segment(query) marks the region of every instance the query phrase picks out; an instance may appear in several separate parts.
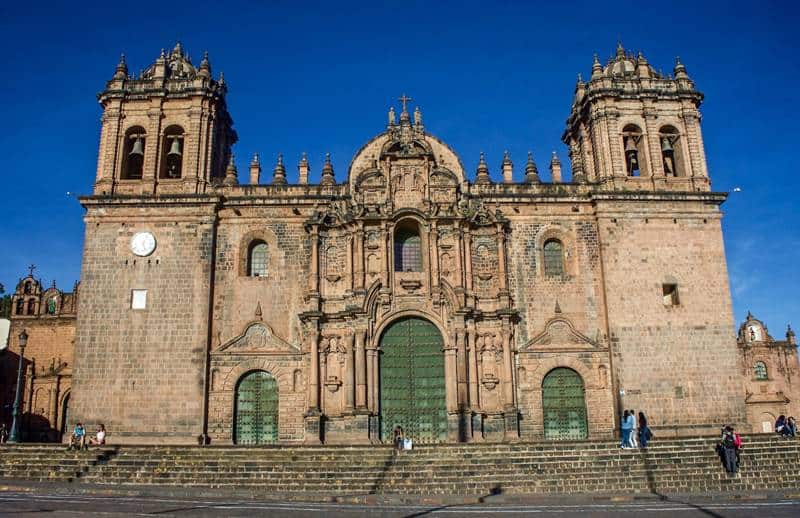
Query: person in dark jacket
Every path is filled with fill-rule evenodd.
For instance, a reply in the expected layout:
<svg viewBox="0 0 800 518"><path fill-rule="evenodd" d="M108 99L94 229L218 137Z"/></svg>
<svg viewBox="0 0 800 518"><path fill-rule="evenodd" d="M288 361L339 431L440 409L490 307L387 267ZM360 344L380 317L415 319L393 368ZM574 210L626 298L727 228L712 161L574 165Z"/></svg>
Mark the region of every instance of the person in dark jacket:
<svg viewBox="0 0 800 518"><path fill-rule="evenodd" d="M644 413L640 411L638 419L639 429L638 427L639 447L642 448L647 448L648 443L652 436L651 430L650 430L648 425L648 421Z"/></svg>

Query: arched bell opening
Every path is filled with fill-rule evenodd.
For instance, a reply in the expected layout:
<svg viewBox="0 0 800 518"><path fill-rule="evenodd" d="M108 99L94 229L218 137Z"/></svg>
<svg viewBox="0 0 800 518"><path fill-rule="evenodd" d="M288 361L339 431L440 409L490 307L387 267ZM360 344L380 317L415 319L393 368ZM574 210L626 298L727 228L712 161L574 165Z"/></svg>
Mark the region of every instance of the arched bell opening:
<svg viewBox="0 0 800 518"><path fill-rule="evenodd" d="M660 152L665 176L680 177L686 176L684 162L684 155L682 149L682 142L678 130L672 126L663 126L659 132Z"/></svg>
<svg viewBox="0 0 800 518"><path fill-rule="evenodd" d="M648 173L645 161L646 157L645 148L646 143L641 129L634 124L628 124L623 128L622 139L626 171L627 175L633 177L640 176L644 176Z"/></svg>
<svg viewBox="0 0 800 518"><path fill-rule="evenodd" d="M440 442L447 439L448 426L444 348L444 340L438 328L430 321L417 317L403 317L390 324L381 335L379 365L379 406L381 439L385 442L391 442L394 427L401 426L405 437L418 442Z"/></svg>
<svg viewBox="0 0 800 518"><path fill-rule="evenodd" d="M143 176L143 168L145 152L146 134L145 129L139 126L135 126L128 129L125 134L124 140L121 169L121 179L141 179Z"/></svg>
<svg viewBox="0 0 800 518"><path fill-rule="evenodd" d="M277 379L268 372L261 370L255 370L243 375L237 384L235 392L234 423L233 440L234 444L249 445L271 444L278 442L279 406L279 393Z"/></svg>
<svg viewBox="0 0 800 518"><path fill-rule="evenodd" d="M163 179L176 179L182 177L183 158L184 148L184 130L179 126L174 125L168 127L165 131L162 146L162 150L163 154L161 162L161 168L159 177Z"/></svg>
<svg viewBox="0 0 800 518"><path fill-rule="evenodd" d="M549 440L579 440L588 438L588 425L584 382L580 375L574 370L564 367L559 367L550 371L544 378L542 382L542 400L544 431L544 439Z"/></svg>

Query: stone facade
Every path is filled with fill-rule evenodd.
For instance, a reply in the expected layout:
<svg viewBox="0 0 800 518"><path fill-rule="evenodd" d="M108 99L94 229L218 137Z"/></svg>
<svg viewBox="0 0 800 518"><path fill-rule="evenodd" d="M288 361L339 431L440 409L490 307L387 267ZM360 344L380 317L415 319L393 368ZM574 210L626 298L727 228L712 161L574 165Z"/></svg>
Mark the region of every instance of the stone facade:
<svg viewBox="0 0 800 518"><path fill-rule="evenodd" d="M60 440L65 429L69 405L73 363L79 287L77 283L72 292L62 292L54 284L45 290L40 281L34 277L32 268L31 273L19 281L11 300L11 322L8 347L0 358L0 370L3 375L2 393L3 409L2 420L10 430L12 421L20 354L19 335L24 329L28 336L23 358L24 376L20 413L21 436L22 440L43 442Z"/></svg>
<svg viewBox="0 0 800 518"><path fill-rule="evenodd" d="M507 153L501 166L503 183L494 183L482 156L473 182L453 150L426 130L419 109L409 111L405 95L398 114L391 108L385 130L358 150L341 184L326 158L319 185L308 183L309 160L301 158L297 184L289 184L281 156L268 183L261 183L261 163L256 155L249 167L250 184L240 185L231 147L237 139L225 103L224 78L213 79L207 55L196 68L178 45L137 77L130 77L123 58L99 99L104 109L95 192L84 199L86 230L76 348L73 421L104 422L117 442L193 442L205 434L214 443L268 440L289 443L367 443L387 440L384 404L393 379L385 366L391 353L384 340L399 322L409 322L410 341L417 323L432 323L441 355L418 368L444 379L443 390L414 386L414 375L394 395L420 390L432 408L441 403L442 414L410 411L396 422L421 432L417 440L506 441L613 436L622 408L644 410L659 435L709 433L723 423L744 423L749 411L742 389L720 220L724 194L711 191L699 123L700 94L679 61L672 76L660 76L641 56L628 55L621 46L605 66L595 59L590 81L579 80L565 134L572 167L571 181L563 181L559 158L550 158L550 182L543 181L530 154L520 179ZM277 392L277 406L245 394L244 379L252 372L267 372ZM253 422L278 423L272 436ZM428 426L443 421L443 434L436 436Z"/></svg>
<svg viewBox="0 0 800 518"><path fill-rule="evenodd" d="M748 422L753 432L772 432L778 415L793 416L797 418L800 414L800 365L798 361L797 343L794 331L788 326L784 341L775 340L769 333L765 324L748 313L746 320L740 326L737 340L740 352L740 369L743 379Z"/></svg>

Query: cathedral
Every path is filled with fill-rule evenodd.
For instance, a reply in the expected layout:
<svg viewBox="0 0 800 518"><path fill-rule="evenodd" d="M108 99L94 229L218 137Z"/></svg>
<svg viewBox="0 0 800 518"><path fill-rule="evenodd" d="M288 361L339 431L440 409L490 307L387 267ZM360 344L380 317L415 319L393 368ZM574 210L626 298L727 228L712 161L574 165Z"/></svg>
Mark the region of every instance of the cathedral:
<svg viewBox="0 0 800 518"><path fill-rule="evenodd" d="M711 433L728 422L760 431L778 413L799 415L797 347L790 329L785 342L775 342L762 322L749 315L736 339L721 223L725 194L711 190L698 112L703 97L679 60L670 76L656 71L641 53L633 56L620 46L605 64L595 57L588 81L578 80L562 139L568 150L571 173L567 179L554 152L544 173L531 156L517 169L506 152L495 181L482 155L473 174L446 142L433 134L408 96L376 119L386 123L356 151L346 172L337 174L326 156L318 183L311 183L309 158L300 156L294 184L280 155L267 179L255 155L242 184L232 150L238 138L226 105L227 84L221 75L214 77L207 55L195 66L178 43L137 76L130 75L123 57L99 98L102 123L94 193L79 199L85 209L85 240L74 337L74 365L70 365L69 422L105 423L115 443L351 444L387 442L398 425L416 442L528 441L613 438L624 408L646 412L657 437Z"/></svg>

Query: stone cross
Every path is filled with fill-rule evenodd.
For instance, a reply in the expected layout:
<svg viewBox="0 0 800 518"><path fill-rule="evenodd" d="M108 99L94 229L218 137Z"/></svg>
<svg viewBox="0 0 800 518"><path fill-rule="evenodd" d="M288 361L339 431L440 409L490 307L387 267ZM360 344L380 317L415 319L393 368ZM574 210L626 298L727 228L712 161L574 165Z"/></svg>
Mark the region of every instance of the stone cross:
<svg viewBox="0 0 800 518"><path fill-rule="evenodd" d="M414 100L412 98L408 97L404 94L402 94L402 96L398 99L402 104L402 110L403 112L407 112L407 106L406 108L407 102Z"/></svg>
<svg viewBox="0 0 800 518"><path fill-rule="evenodd" d="M28 266L29 272L29 276L33 277L33 273L36 268L37 267L33 264L32 264Z"/></svg>

